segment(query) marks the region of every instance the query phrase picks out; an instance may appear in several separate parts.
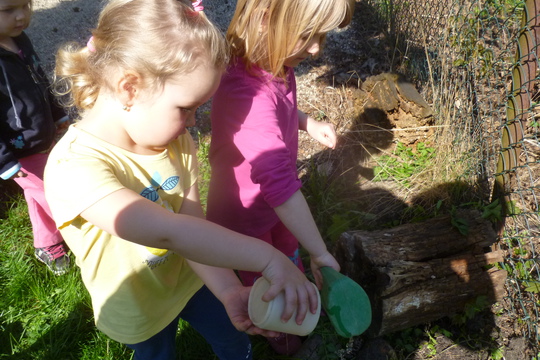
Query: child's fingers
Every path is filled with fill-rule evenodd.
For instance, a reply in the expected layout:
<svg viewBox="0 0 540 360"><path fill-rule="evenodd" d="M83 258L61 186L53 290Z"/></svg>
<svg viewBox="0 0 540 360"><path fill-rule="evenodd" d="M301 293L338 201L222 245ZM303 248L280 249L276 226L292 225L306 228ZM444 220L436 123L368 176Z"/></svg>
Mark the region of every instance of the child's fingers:
<svg viewBox="0 0 540 360"><path fill-rule="evenodd" d="M333 128L332 128L330 132L325 135L327 143L328 143L327 146L333 149L334 149L337 143L337 136Z"/></svg>
<svg viewBox="0 0 540 360"><path fill-rule="evenodd" d="M295 322L299 325L301 325L305 319L308 311L314 314L317 312L318 304L318 295L316 289L311 282L307 281L302 285L298 288L296 292L296 302L291 302L293 314L296 310ZM281 320L286 321L290 318L284 312Z"/></svg>
<svg viewBox="0 0 540 360"><path fill-rule="evenodd" d="M330 148L333 149L334 149L336 145L335 140L334 142L331 138L327 137L326 138L326 143L325 145Z"/></svg>
<svg viewBox="0 0 540 360"><path fill-rule="evenodd" d="M324 145L330 148L334 149L336 145L337 139L335 133L331 131L327 130L322 132L319 141Z"/></svg>
<svg viewBox="0 0 540 360"><path fill-rule="evenodd" d="M287 322L293 315L295 311L297 311L296 322L300 324L304 320L307 309L305 302L299 302L299 295L298 291L296 287L290 287L285 290L285 306L281 318L282 322ZM300 322L297 321L300 320Z"/></svg>
<svg viewBox="0 0 540 360"><path fill-rule="evenodd" d="M293 314L296 309L296 305L297 301L296 292L293 287L289 287L290 290L285 289L282 287L271 283L271 284L267 291L263 294L262 299L263 301L268 302L275 298L282 290L284 293L284 310L281 317L282 321L287 321L291 318Z"/></svg>
<svg viewBox="0 0 540 360"><path fill-rule="evenodd" d="M305 287L306 293L302 292L302 293L298 295L298 301L299 305L297 314L296 319L296 323L300 325L304 320L308 310L314 315L317 311L319 298L317 292L317 291L311 282L308 282L306 288ZM305 311L303 310L305 306ZM302 310L299 309L302 307Z"/></svg>
<svg viewBox="0 0 540 360"><path fill-rule="evenodd" d="M252 335L260 335L266 337L272 338L280 336L280 332L273 331L262 329L253 325L245 331L247 334Z"/></svg>
<svg viewBox="0 0 540 360"><path fill-rule="evenodd" d="M270 281L270 286L267 291L263 294L262 299L263 301L268 302L275 298L283 289L281 286L275 284Z"/></svg>
<svg viewBox="0 0 540 360"><path fill-rule="evenodd" d="M326 253L318 257L311 257L310 266L318 289L322 289L323 281L322 275L319 268L326 266L332 267L334 269L339 272L340 270L340 266L336 259L327 251Z"/></svg>

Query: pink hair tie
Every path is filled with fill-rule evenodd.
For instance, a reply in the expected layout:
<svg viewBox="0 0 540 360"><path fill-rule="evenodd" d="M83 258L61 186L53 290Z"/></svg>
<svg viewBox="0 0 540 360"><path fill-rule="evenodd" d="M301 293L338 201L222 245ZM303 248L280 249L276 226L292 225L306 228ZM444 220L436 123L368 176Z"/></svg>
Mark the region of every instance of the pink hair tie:
<svg viewBox="0 0 540 360"><path fill-rule="evenodd" d="M202 6L202 0L195 0L197 1L192 1L192 5L194 10L198 12L200 12L204 10L204 6Z"/></svg>
<svg viewBox="0 0 540 360"><path fill-rule="evenodd" d="M95 46L94 45L94 38L95 37L91 36L87 43L87 47L90 52L95 52L96 50Z"/></svg>

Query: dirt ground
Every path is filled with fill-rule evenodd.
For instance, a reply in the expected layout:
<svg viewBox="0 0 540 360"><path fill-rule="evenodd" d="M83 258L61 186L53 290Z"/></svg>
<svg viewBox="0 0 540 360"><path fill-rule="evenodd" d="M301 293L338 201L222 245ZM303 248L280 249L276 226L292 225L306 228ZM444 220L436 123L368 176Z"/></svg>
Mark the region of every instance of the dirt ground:
<svg viewBox="0 0 540 360"><path fill-rule="evenodd" d="M392 190L391 184L373 186L370 181L373 177L373 165L370 161L372 155L378 154L383 149L389 149L397 140L412 145L419 141L426 141L431 135L428 130L387 132L379 129L418 127L431 124L433 119L422 99L413 96L407 99L399 98L392 104L381 104L382 110L365 112L367 85L374 77L390 71L392 56L383 28L369 8L358 2L355 17L352 24L329 35L323 55L317 59L306 61L297 68L299 107L314 117L334 123L338 132L339 140L338 150L331 151L323 148L304 134L300 135L299 168L304 179L308 179L314 163L318 170L330 176L339 175L349 189L351 197L362 200L378 218L381 223L390 219L407 206ZM506 316L494 316L492 309L480 313L465 324L473 334L481 334L487 344L480 346L466 338L456 342L441 334L436 334L434 341L415 344L421 349L408 354L407 359L434 359L487 360L492 358L488 350L494 346L505 348L504 359L509 360L522 360L531 358L526 341L516 336L515 319ZM28 32L48 71L53 70L54 54L59 45L67 41L76 41L84 45L90 35L90 30L94 25L102 2L97 0L34 0L35 13L32 25ZM391 349L383 339L360 339L354 351L344 355L343 359L386 359L403 352L398 349ZM205 0L206 14L225 30L235 5L235 0ZM196 130L204 136L211 134L207 112L202 108ZM440 324L452 327L448 319L442 319ZM393 206L386 206L393 201Z"/></svg>

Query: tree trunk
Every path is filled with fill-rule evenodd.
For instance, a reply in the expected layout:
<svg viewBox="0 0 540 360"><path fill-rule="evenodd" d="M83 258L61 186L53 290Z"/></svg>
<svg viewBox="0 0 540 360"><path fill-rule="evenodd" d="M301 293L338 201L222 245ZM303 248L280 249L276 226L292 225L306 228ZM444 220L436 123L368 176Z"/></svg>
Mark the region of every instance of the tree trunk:
<svg viewBox="0 0 540 360"><path fill-rule="evenodd" d="M452 224L452 216L447 216L431 219L421 223L407 224L395 228L376 231L351 231L342 234L336 245L335 255L342 268L342 272L356 281L364 288L370 297L373 313L373 322L367 333L373 336L378 336L442 318L463 311L467 303L483 296L491 303L499 300L503 297L506 272L493 266L498 262L503 262L502 253L488 249L496 241L496 235L490 222L482 218L478 211L464 210L456 214L453 218L466 222L467 235L461 234Z"/></svg>

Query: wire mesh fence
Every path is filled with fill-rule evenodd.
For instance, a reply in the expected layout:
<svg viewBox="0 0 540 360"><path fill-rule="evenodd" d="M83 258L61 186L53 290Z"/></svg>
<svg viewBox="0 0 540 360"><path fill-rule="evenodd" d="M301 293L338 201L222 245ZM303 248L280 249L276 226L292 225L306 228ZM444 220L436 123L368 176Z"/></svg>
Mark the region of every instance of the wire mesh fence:
<svg viewBox="0 0 540 360"><path fill-rule="evenodd" d="M539 217L540 179L540 141L538 131L540 123L540 46L540 0L454 0L368 0L369 5L375 8L388 25L388 31L395 45L393 49L394 55L408 74L424 83L424 96L432 104L438 122L452 125L444 131L452 131L452 138L460 153L460 162L465 165L463 176L488 189L488 201L499 201L503 210L499 230L498 248L505 252L505 262L499 265L508 272L507 291L504 308L515 321L516 335L526 337L537 349L540 338L539 316L540 312L540 221Z"/></svg>

